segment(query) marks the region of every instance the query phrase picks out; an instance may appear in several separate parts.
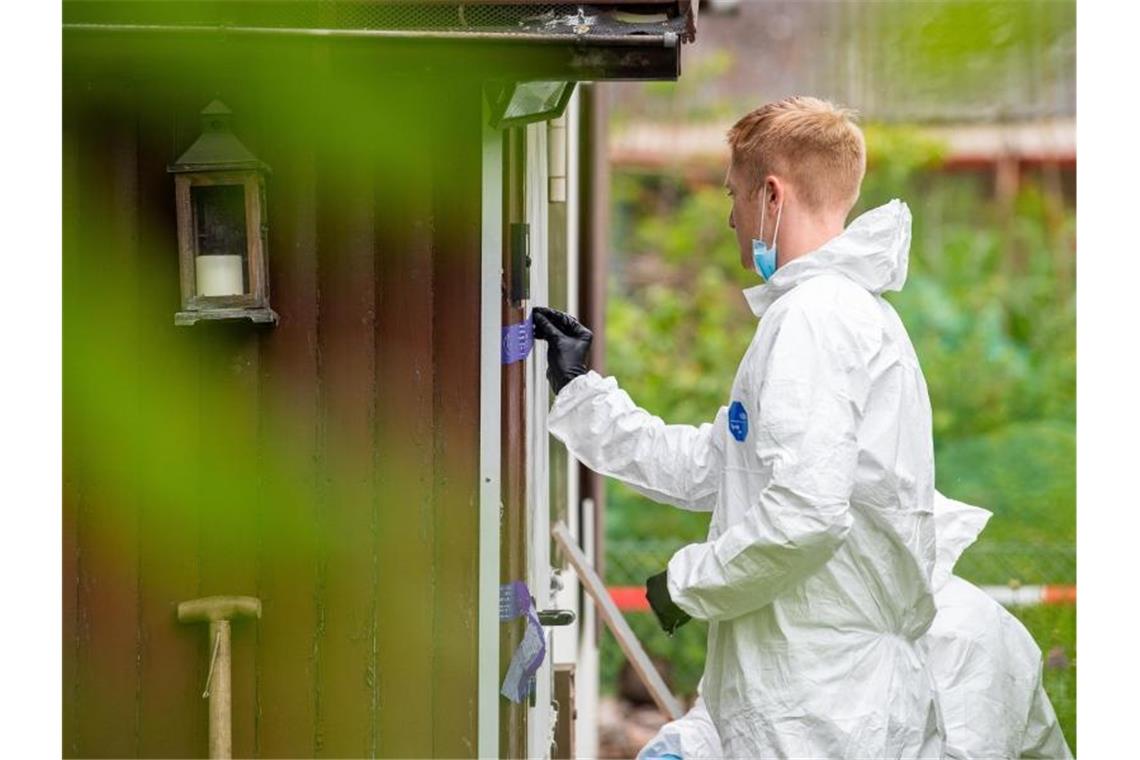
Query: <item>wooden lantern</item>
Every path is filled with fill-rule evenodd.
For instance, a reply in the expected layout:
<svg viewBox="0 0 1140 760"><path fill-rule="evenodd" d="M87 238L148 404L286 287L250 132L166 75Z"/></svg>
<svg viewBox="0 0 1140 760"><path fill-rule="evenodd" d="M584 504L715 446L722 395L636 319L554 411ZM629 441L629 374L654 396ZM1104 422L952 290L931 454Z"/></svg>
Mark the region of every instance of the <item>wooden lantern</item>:
<svg viewBox="0 0 1140 760"><path fill-rule="evenodd" d="M179 247L182 310L174 316L177 325L192 325L204 319L248 319L258 323L277 323L277 314L270 308L266 238L265 177L270 169L247 149L230 130L231 111L217 99L202 110L202 135L167 170L174 175Z"/></svg>

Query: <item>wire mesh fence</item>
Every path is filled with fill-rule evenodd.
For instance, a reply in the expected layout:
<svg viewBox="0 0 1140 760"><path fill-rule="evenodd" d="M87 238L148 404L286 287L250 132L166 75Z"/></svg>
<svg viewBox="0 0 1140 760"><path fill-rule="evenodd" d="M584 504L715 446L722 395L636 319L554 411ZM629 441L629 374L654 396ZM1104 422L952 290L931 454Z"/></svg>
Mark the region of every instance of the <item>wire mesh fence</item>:
<svg viewBox="0 0 1140 760"><path fill-rule="evenodd" d="M985 537L965 552L955 569L956 574L978 585L1033 584L1072 584L1076 578L1076 550L1071 544L1034 544L1010 542L986 542ZM686 698L694 695L704 667L707 625L695 620L681 627L672 638L662 632L650 612L629 612L627 620L676 693ZM606 582L608 586L643 586L647 578L661 571L681 544L673 541L651 540L608 541L606 555ZM624 660L619 648L607 635L602 647L603 688L614 689Z"/></svg>
<svg viewBox="0 0 1140 760"><path fill-rule="evenodd" d="M1033 584L1073 584L1076 579L1076 547L1068 543L1036 544L1009 542L989 542L983 537L963 554L955 568L955 574L978 585ZM647 578L661 571L681 545L670 540L608 541L606 563L607 584L615 586L643 585Z"/></svg>
<svg viewBox="0 0 1140 760"><path fill-rule="evenodd" d="M684 698L695 694L704 666L707 637L707 623L694 620L679 628L672 637L665 634L657 624L651 612L632 612L626 614L629 624L652 658L673 691ZM672 541L607 541L606 552L606 583L610 586L644 586L646 579L660 572L680 545ZM624 658L616 644L607 634L601 649L603 689L616 683Z"/></svg>
<svg viewBox="0 0 1140 760"><path fill-rule="evenodd" d="M1076 547L1071 544L1034 544L1003 542L987 542L983 536L976 545L967 550L955 567L955 574L978 585L1001 585L1014 583L1031 584L1074 584L1076 580Z"/></svg>

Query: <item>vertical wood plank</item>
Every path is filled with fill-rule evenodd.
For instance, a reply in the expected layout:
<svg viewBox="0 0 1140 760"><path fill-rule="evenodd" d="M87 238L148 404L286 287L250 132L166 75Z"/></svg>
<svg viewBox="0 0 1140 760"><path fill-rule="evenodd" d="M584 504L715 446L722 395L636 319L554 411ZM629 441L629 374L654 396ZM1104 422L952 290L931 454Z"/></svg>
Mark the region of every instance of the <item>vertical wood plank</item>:
<svg viewBox="0 0 1140 760"><path fill-rule="evenodd" d="M235 593L259 597L260 559L263 534L260 484L262 480L260 451L261 409L261 357L263 345L274 337L275 326L240 320L229 324L242 336L233 359L241 364L228 364L233 376L222 382L230 383L234 393L233 433L230 440L235 478L231 479L223 474L219 479L232 499L231 512L237 518L233 526L232 543L227 542L226 578L219 579L224 586L239 589ZM234 757L253 757L257 754L258 705L257 680L260 656L259 639L263 618L238 620L231 626L232 676L232 744ZM247 115L240 130L254 147L260 145L258 90L244 78L234 87L247 95L237 104ZM247 219L248 225L258 231L253 240L259 260L265 253L260 232L263 218ZM247 194L261 194L257 183L250 183ZM263 292L266 283L259 281L253 284Z"/></svg>
<svg viewBox="0 0 1140 760"><path fill-rule="evenodd" d="M321 316L318 330L321 356L323 451L321 466L323 501L321 509L325 600L324 641L321 662L323 732L315 749L319 756L365 756L371 754L375 671L371 630L372 622L374 542L373 530L375 381L375 281L373 239L373 202L371 177L366 167L345 165L327 156L320 167L319 234L321 242L319 273Z"/></svg>
<svg viewBox="0 0 1140 760"><path fill-rule="evenodd" d="M435 246L434 353L436 380L434 407L435 433L435 537L433 563L435 567L432 683L449 685L433 692L434 755L444 757L473 757L477 753L479 462L481 203L481 143L479 87L457 88L449 101L451 107L440 120L431 155L441 158L434 165Z"/></svg>
<svg viewBox="0 0 1140 760"><path fill-rule="evenodd" d="M269 272L273 305L281 319L263 346L261 370L260 494L260 550L258 591L263 603L263 617L258 629L258 750L264 757L303 757L316 755L317 733L316 707L320 686L316 677L318 611L316 508L320 380L319 376L316 205L316 168L313 147L292 142L265 156L275 168L273 182L266 188L269 207Z"/></svg>
<svg viewBox="0 0 1140 760"><path fill-rule="evenodd" d="M379 681L376 753L383 757L414 757L436 755L433 740L445 728L433 724L433 694L454 687L450 680L433 678L434 596L437 582L434 550L438 529L433 500L434 475L437 469L434 440L434 392L442 369L433 362L435 285L432 260L434 225L431 192L433 158L424 132L429 113L422 104L399 102L400 109L408 108L407 131L400 131L379 158L377 210L377 255L381 296L376 343L378 357L377 412L377 469L379 485L376 519L378 584L374 617Z"/></svg>
<svg viewBox="0 0 1140 760"><path fill-rule="evenodd" d="M581 201L579 207L579 303L574 305L585 325L603 325L605 321L606 303L609 192L610 180L606 153L608 120L607 87L603 84L581 85L581 101L579 163ZM603 477L584 467L579 467L579 497L583 503L588 499L593 503L593 534L589 540L594 548L592 559L600 576L605 577L605 485ZM605 329L595 331L590 354L590 366L604 376ZM600 640L603 630L601 618L595 618L594 640ZM583 546L588 543L583 536Z"/></svg>
<svg viewBox="0 0 1140 760"><path fill-rule="evenodd" d="M202 323L193 326L199 340L198 476L198 533L200 564L198 596L227 595L257 595L257 487L258 332L266 328L242 322L216 324ZM231 624L233 753L237 756L249 756L253 753L255 648L257 620L237 619ZM205 631L199 631L201 643L200 653L203 663L209 662L210 648Z"/></svg>
<svg viewBox="0 0 1140 760"><path fill-rule="evenodd" d="M182 626L176 619L177 604L198 594L197 489L193 464L198 446L197 387L197 334L193 328L173 326L173 316L181 304L174 184L165 167L186 145L187 134L176 129L176 109L157 108L139 116L149 120L149 126L141 130L138 169L141 250L138 292L142 308L137 349L145 359L145 371L139 393L142 410L140 479L145 485L140 510L140 727L139 754L144 757L177 757L204 753L207 739L207 715L200 670L206 632L202 626Z"/></svg>
<svg viewBox="0 0 1140 760"><path fill-rule="evenodd" d="M80 155L77 106L73 89L65 82L63 104L62 168L63 172L63 350L62 453L63 461L61 529L62 575L61 682L62 752L65 757L75 756L78 750L76 726L79 719L76 688L77 678L79 551L79 516L82 509L82 483L81 472L83 435L79 435L77 410L71 381L80 376L74 369L76 359L71 349L87 337L84 331L87 321L80 318L86 302L77 270L79 263L78 247L79 187L78 163Z"/></svg>
<svg viewBox="0 0 1140 760"><path fill-rule="evenodd" d="M138 416L133 394L137 356L131 353L135 313L133 268L136 254L136 213L135 126L131 117L130 94L125 83L115 83L79 126L85 134L79 149L80 207L91 211L81 219L82 241L76 253L84 287L99 295L98 306L79 317L91 321L90 343L76 347L77 376L87 378L88 387L79 390L82 399L71 411L82 436L76 443L85 489L76 522L78 553L75 571L79 580L76 596L77 639L74 706L78 718L71 744L76 755L135 755L138 749L138 636L138 504L133 482L132 438Z"/></svg>
<svg viewBox="0 0 1140 760"><path fill-rule="evenodd" d="M501 583L527 579L526 466L526 403L525 362L515 362L502 368L501 427L501 454L503 513L501 524ZM525 127L515 127L504 131L504 182L503 187L505 216L503 234L504 297L502 307L502 325L519 324L525 317L524 309L509 302L506 295L511 291L510 232L509 222L525 222ZM500 755L505 758L526 756L527 726L527 703L515 704L504 700L501 704ZM502 625L500 664L501 676L505 674L514 651L522 639L525 622L521 619Z"/></svg>

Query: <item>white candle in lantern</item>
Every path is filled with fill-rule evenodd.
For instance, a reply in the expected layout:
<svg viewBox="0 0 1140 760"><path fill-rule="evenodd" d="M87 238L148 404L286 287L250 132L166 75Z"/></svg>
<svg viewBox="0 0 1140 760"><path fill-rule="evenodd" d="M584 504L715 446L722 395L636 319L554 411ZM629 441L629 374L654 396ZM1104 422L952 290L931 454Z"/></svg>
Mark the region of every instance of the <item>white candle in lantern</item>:
<svg viewBox="0 0 1140 760"><path fill-rule="evenodd" d="M244 293L243 280L243 263L241 255L198 255L196 261L197 296L219 296L240 295Z"/></svg>

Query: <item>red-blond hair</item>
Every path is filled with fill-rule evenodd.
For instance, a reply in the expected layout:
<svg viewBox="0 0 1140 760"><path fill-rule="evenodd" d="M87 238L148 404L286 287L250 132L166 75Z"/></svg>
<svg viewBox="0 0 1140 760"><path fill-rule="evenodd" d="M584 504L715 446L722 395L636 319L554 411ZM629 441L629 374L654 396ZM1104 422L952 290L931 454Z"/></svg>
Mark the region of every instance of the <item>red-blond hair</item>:
<svg viewBox="0 0 1140 760"><path fill-rule="evenodd" d="M813 211L840 210L845 214L853 207L858 196L866 165L866 151L862 132L854 122L854 112L813 97L796 96L761 106L738 120L728 132L727 137L737 175L745 180L750 198L760 190L765 176L773 174L784 178L793 185L797 197Z"/></svg>

